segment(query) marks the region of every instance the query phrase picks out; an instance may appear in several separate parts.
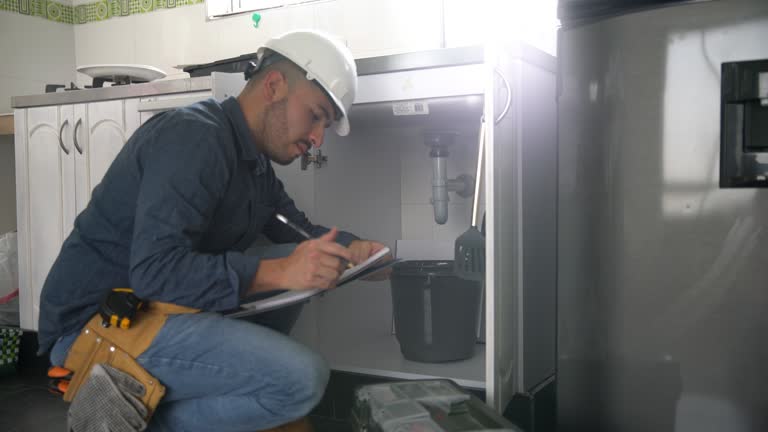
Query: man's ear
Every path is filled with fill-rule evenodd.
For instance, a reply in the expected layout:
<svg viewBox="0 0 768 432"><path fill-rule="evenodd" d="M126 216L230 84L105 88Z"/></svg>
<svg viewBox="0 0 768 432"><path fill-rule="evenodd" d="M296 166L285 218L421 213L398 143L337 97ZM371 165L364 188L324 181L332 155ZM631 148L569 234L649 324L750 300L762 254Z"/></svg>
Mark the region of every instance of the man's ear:
<svg viewBox="0 0 768 432"><path fill-rule="evenodd" d="M287 96L288 92L288 84L286 76L280 70L272 70L265 75L261 86L264 98L268 102L278 102Z"/></svg>

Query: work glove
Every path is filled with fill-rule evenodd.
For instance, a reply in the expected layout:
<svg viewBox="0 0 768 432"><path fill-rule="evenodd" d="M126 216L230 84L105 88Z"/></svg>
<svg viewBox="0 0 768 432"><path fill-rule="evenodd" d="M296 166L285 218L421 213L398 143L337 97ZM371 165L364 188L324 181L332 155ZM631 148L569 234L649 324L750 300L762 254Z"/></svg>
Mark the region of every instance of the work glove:
<svg viewBox="0 0 768 432"><path fill-rule="evenodd" d="M145 430L147 426L146 419L148 412L140 399L145 393L144 386L139 382L129 375L106 364L96 364L92 368L90 376L80 388L72 402L68 412L68 432L140 432Z"/></svg>

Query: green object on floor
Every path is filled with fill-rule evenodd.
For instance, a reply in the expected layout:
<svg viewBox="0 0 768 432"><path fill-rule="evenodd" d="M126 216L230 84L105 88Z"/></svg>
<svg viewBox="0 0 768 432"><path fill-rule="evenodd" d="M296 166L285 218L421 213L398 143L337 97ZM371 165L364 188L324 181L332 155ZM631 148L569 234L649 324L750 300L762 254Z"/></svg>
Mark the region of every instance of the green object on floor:
<svg viewBox="0 0 768 432"><path fill-rule="evenodd" d="M257 13L253 13L252 16L253 26L254 28L258 28L260 20L261 20L261 15Z"/></svg>
<svg viewBox="0 0 768 432"><path fill-rule="evenodd" d="M0 376L4 375L8 375L16 373L19 354L19 348L22 331L21 329L14 327L0 326Z"/></svg>

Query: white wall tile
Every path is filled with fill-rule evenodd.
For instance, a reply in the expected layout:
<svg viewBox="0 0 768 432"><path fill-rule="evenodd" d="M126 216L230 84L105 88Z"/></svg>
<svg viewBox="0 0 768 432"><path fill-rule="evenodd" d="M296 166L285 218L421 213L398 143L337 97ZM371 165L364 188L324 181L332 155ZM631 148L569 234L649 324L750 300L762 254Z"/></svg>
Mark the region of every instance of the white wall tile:
<svg viewBox="0 0 768 432"><path fill-rule="evenodd" d="M471 210L471 204L449 204L448 209L448 219L445 224L441 225L433 223L432 230L432 239L439 240L450 240L454 239L469 228L471 220L470 216Z"/></svg>
<svg viewBox="0 0 768 432"><path fill-rule="evenodd" d="M317 220L321 223L330 224L338 224L361 236L378 240L393 245L402 231L400 220L400 162L398 153L387 146L391 138L379 133L354 127L348 137L339 137L334 134L329 134L322 148L324 154L328 155L328 165L315 172L315 206L318 210Z"/></svg>
<svg viewBox="0 0 768 432"><path fill-rule="evenodd" d="M449 179L455 179L461 175L465 174L474 178L476 174L477 148L477 134L473 131L460 131L455 144L449 150L448 165L447 170ZM450 195L450 202L453 204L464 204L471 205L472 196L464 198L452 192Z"/></svg>
<svg viewBox="0 0 768 432"><path fill-rule="evenodd" d="M415 240L431 240L433 236L432 233L432 226L435 224L433 216L433 209L431 205L419 204L403 204L401 207L402 229L402 239Z"/></svg>
<svg viewBox="0 0 768 432"><path fill-rule="evenodd" d="M227 58L255 52L269 38L292 29L313 28L315 14L314 10L315 4L293 6L268 10L260 12L261 18L258 28L254 28L251 13L218 19L210 22L217 31L219 37L217 49L217 59Z"/></svg>
<svg viewBox="0 0 768 432"><path fill-rule="evenodd" d="M283 22L282 23L286 30L295 29L311 29L315 28L316 20L316 4L298 4L274 10L276 16L280 16Z"/></svg>
<svg viewBox="0 0 768 432"><path fill-rule="evenodd" d="M64 85L64 81L57 81L55 80L50 82L21 79L10 77L0 75L0 113L8 113L12 112L11 103L12 96L34 95L44 93L45 84L58 82Z"/></svg>
<svg viewBox="0 0 768 432"><path fill-rule="evenodd" d="M259 27L254 29L250 13L208 21L205 17L205 4L195 5L112 19L106 21L74 26L75 64L130 63L146 64L161 68L171 76L183 74L172 66L209 62L255 52L268 38L291 29L304 28L323 29L346 40L355 57L365 57L436 48L440 45L440 0L425 0L418 2L395 0L384 2L377 0L335 0L316 4L300 5L263 11ZM90 84L90 78L77 74L78 85ZM74 0L76 4L85 0Z"/></svg>
<svg viewBox="0 0 768 432"><path fill-rule="evenodd" d="M463 198L453 192L449 192L448 219L444 225L437 224L434 219L434 210L431 204L432 186L432 160L429 156L430 149L423 144L424 131L412 129L399 138L400 146L402 181L401 185L403 230L402 239L425 240L453 240L468 228L471 220L471 197ZM447 159L447 179L454 179L463 173L475 177L477 142L476 132L469 128L457 130L459 134L454 144L449 149L449 155Z"/></svg>
<svg viewBox="0 0 768 432"><path fill-rule="evenodd" d="M401 194L403 204L429 204L432 193L432 161L429 155L430 149L423 144L423 134L419 131L415 131L411 135L405 138L401 141L400 150L401 154L402 188Z"/></svg>
<svg viewBox="0 0 768 432"><path fill-rule="evenodd" d="M324 31L333 34L347 42L347 39L342 29L343 18L342 13L343 1L333 0L316 4L314 8L314 15L315 13L313 29Z"/></svg>
<svg viewBox="0 0 768 432"><path fill-rule="evenodd" d="M470 219L471 205L459 204L449 204L448 209L448 219L446 223L442 225L437 224L434 219L434 210L432 205L403 204L401 209L402 215L402 239L415 240L453 240L470 227Z"/></svg>
<svg viewBox="0 0 768 432"><path fill-rule="evenodd" d="M272 35L263 29L274 29L283 28L276 25L276 20L270 18L273 14L265 12L259 28L254 28L251 19L250 14L226 17L209 22L218 35L217 46L216 51L218 59L228 58L254 52Z"/></svg>
<svg viewBox="0 0 768 432"><path fill-rule="evenodd" d="M136 63L154 66L161 69L170 77L187 76L182 70L174 67L187 64L207 63L219 59L217 54L218 36L213 27L205 19L205 10L203 4L159 11L135 16L133 38Z"/></svg>
<svg viewBox="0 0 768 432"><path fill-rule="evenodd" d="M356 57L365 57L389 51L405 52L425 49L438 48L440 44L440 0L424 0L417 2L406 0L392 0L384 2L373 0L338 0L340 13L338 32L346 37L350 48Z"/></svg>
<svg viewBox="0 0 768 432"><path fill-rule="evenodd" d="M75 43L75 62L77 66L100 64L136 64L135 38L136 32L136 14L125 17L115 18L104 21L78 25L74 25ZM92 78L78 72L77 81L78 86L91 85ZM158 45L164 42L158 40Z"/></svg>
<svg viewBox="0 0 768 432"><path fill-rule="evenodd" d="M58 83L65 84L75 79L74 62L74 32L72 26L14 13L0 12L0 52L2 56L0 63L0 113L11 113L11 96L42 94L46 83ZM0 234L16 228L15 182L15 166L13 136L0 137Z"/></svg>
<svg viewBox="0 0 768 432"><path fill-rule="evenodd" d="M49 82L53 83L57 82L64 83L74 80L74 32L71 25L46 20L14 13L0 12L0 28L4 37L0 37L0 52L2 56L0 63L0 76L11 77L19 79Z"/></svg>
<svg viewBox="0 0 768 432"><path fill-rule="evenodd" d="M295 162L285 167L275 163L272 164L278 178L283 182L285 190L294 201L297 208L306 213L310 220L316 220L314 212L315 193L314 192L314 170L309 169L301 171L300 166L300 162Z"/></svg>

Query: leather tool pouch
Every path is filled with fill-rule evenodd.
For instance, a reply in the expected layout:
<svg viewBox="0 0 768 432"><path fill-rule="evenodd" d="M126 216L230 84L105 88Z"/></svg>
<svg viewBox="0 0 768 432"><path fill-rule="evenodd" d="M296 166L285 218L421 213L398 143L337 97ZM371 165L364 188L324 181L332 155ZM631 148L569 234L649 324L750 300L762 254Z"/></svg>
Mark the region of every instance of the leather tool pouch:
<svg viewBox="0 0 768 432"><path fill-rule="evenodd" d="M200 312L196 309L159 302L150 302L147 310L139 314L130 328L122 329L117 326L103 327L101 315L97 314L86 324L70 349L64 367L74 373L63 399L70 402L90 374L93 364L105 363L130 375L145 386L146 394L141 398L148 411L148 421L165 393L165 387L142 367L136 360L150 345L165 323L169 315Z"/></svg>

